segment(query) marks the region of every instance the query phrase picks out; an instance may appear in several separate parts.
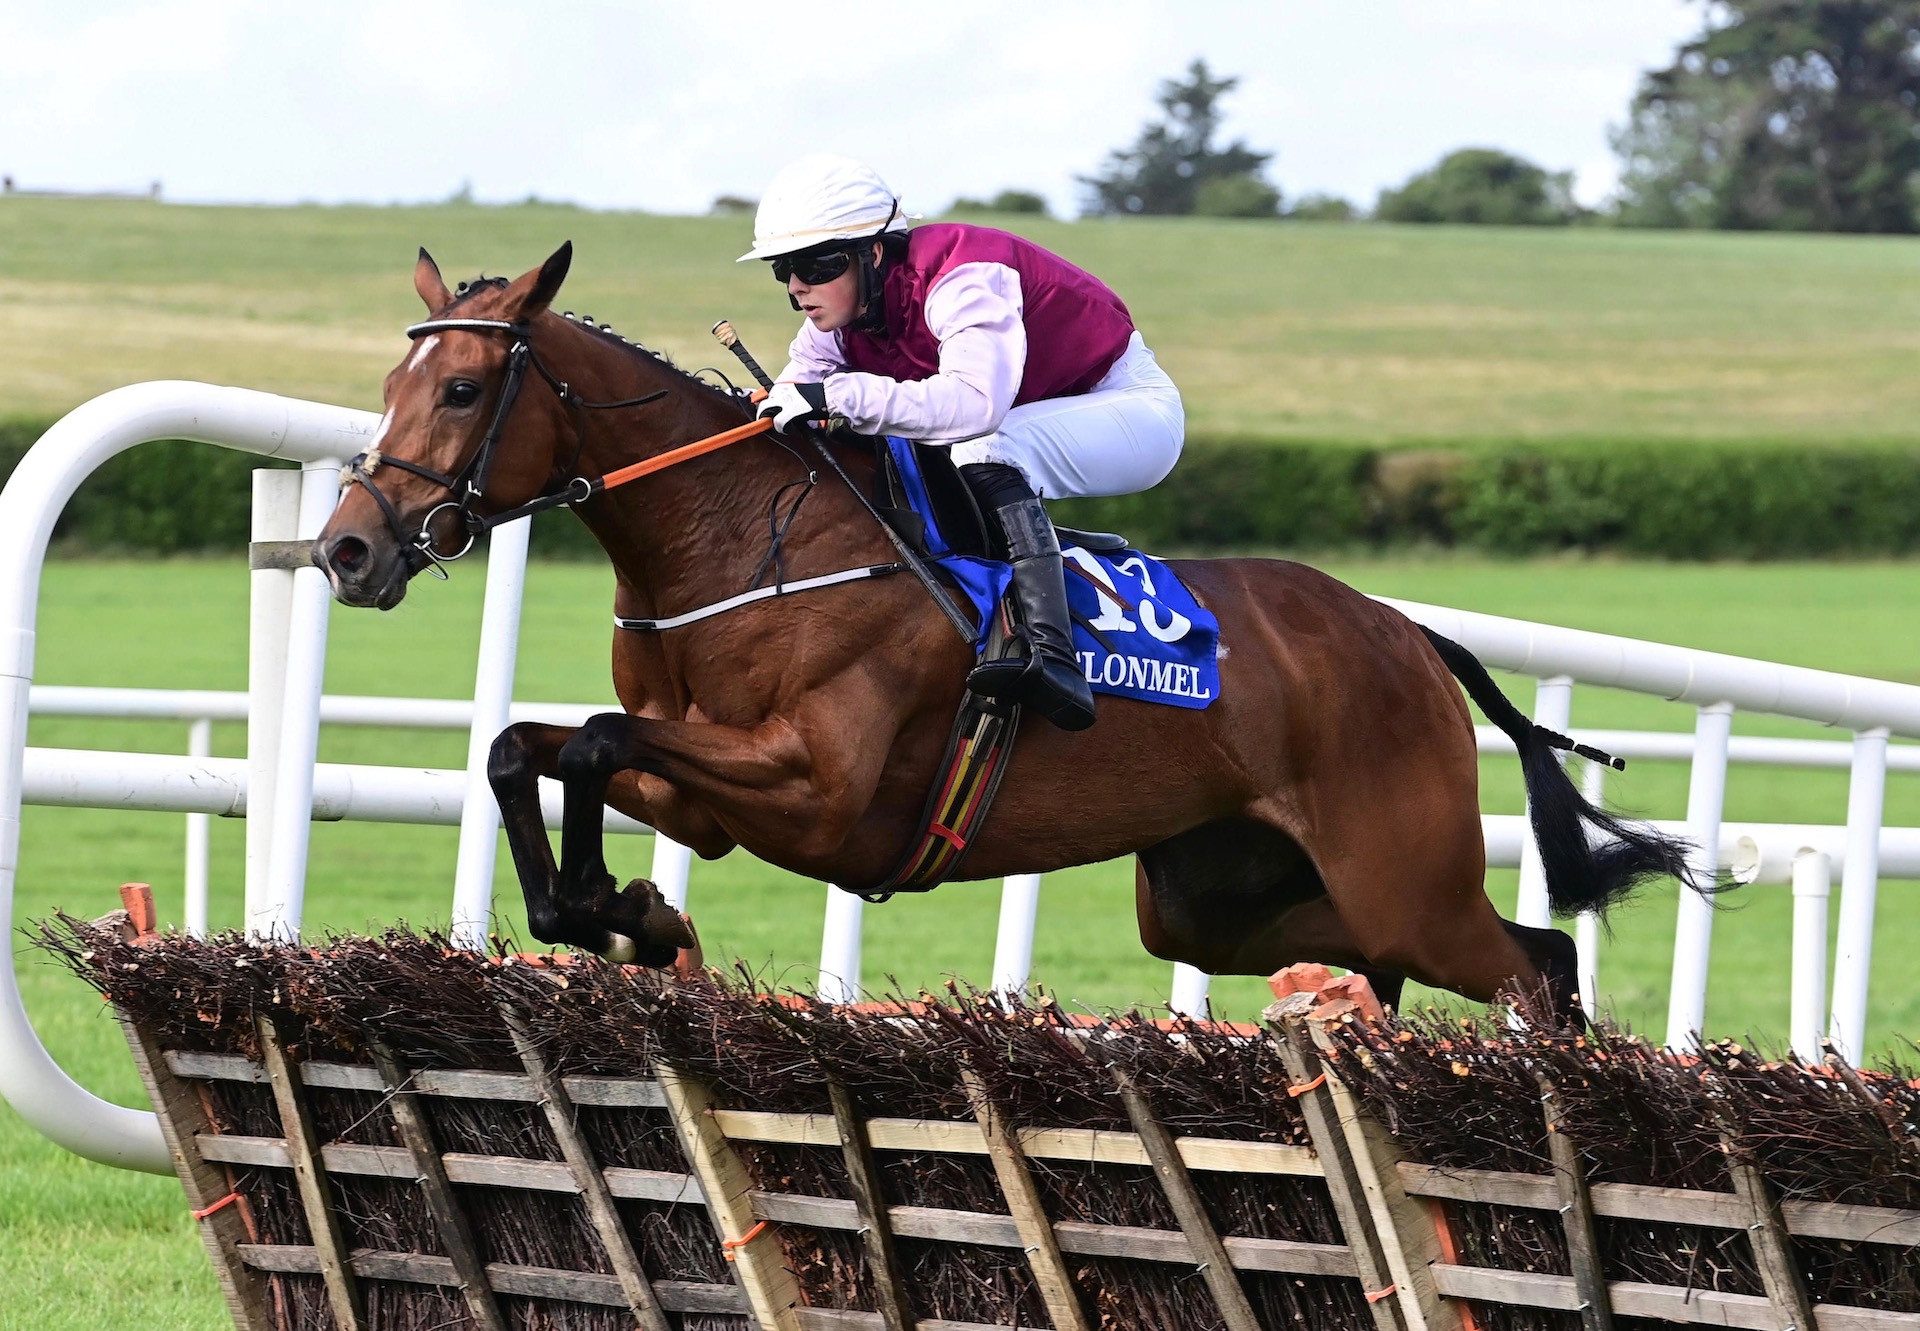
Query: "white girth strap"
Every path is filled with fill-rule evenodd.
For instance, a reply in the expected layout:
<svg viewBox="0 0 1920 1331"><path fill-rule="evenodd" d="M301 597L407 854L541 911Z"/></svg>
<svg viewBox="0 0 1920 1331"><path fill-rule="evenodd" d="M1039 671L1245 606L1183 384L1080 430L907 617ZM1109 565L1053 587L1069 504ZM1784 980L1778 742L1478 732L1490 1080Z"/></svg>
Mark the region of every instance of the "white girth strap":
<svg viewBox="0 0 1920 1331"><path fill-rule="evenodd" d="M619 629L642 632L658 632L680 627L706 619L750 603L838 584L880 577L904 571L905 566L897 562L853 569L755 589L672 617L653 619L613 617L614 626Z"/></svg>

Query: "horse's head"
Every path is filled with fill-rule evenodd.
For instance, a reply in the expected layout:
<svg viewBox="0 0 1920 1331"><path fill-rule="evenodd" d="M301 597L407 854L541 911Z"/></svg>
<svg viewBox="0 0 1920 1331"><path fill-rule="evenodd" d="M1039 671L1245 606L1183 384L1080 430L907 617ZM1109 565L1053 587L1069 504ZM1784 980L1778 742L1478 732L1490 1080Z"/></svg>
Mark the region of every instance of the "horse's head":
<svg viewBox="0 0 1920 1331"><path fill-rule="evenodd" d="M343 500L316 540L315 555L341 604L389 609L401 601L412 574L465 552L474 539L478 520L516 507L538 496L573 457L576 425L529 347L535 327L569 328L548 310L568 271L572 248L568 242L539 267L512 281L482 279L450 294L433 259L421 249L413 282L432 317L409 330L414 345L384 381L385 413L368 448L343 475Z"/></svg>

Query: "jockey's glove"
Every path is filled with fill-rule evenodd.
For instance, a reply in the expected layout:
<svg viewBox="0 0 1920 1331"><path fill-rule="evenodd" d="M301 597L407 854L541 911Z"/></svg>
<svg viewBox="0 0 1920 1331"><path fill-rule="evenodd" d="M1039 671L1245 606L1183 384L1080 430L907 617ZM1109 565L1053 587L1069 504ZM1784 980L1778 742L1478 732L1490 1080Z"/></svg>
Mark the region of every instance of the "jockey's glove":
<svg viewBox="0 0 1920 1331"><path fill-rule="evenodd" d="M781 382L774 385L761 405L760 418L774 417L776 428L784 431L803 425L817 425L826 423L830 414L827 406L825 384L820 382Z"/></svg>

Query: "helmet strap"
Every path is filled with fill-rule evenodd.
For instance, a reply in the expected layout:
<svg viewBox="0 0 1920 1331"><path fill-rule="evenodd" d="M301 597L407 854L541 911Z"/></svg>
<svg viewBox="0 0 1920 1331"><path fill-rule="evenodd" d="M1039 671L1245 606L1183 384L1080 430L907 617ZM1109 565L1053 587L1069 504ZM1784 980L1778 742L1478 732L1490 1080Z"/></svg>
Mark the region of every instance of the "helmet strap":
<svg viewBox="0 0 1920 1331"><path fill-rule="evenodd" d="M874 241L868 240L862 242L854 257L857 274L856 301L860 312L855 321L855 327L860 331L879 336L886 332L882 263L876 262L873 256Z"/></svg>

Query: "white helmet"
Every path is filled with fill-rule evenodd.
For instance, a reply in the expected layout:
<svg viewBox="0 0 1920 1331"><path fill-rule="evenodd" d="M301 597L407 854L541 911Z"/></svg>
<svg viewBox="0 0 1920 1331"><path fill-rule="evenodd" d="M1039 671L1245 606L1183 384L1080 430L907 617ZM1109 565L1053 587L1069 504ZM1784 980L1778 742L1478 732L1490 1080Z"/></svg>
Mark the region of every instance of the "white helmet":
<svg viewBox="0 0 1920 1331"><path fill-rule="evenodd" d="M837 240L853 240L906 229L911 215L901 212L898 198L874 170L853 158L818 152L798 158L779 171L767 188L756 213L754 245L739 261L766 260Z"/></svg>

